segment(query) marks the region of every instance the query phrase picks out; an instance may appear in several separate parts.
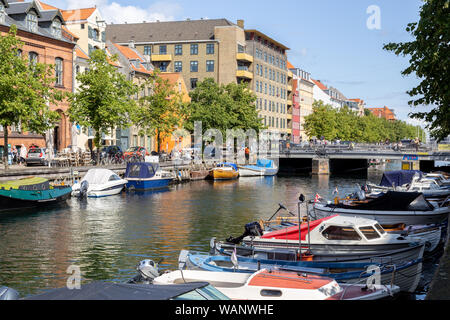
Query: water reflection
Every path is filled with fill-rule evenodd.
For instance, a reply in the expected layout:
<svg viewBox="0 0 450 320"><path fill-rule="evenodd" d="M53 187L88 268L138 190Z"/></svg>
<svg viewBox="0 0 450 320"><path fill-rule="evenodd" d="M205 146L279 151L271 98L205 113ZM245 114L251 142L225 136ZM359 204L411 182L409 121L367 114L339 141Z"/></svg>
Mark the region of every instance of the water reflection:
<svg viewBox="0 0 450 320"><path fill-rule="evenodd" d="M278 203L283 203L293 212L297 211L297 200L300 193L312 200L317 192L324 198L331 198L336 185L342 193L354 192L357 187L355 183L363 184L367 179L341 178L322 176L312 178L306 176L293 178L268 177L262 178L242 178L238 180L221 182L201 181L173 186L156 192L144 192L124 193L112 197L86 200L70 199L65 207L54 208L26 214L14 214L0 215L0 284L10 286L26 295L65 285L68 275L66 271L71 264L80 266L84 281L99 280L125 281L135 275L135 265L144 258L163 259L162 266L166 268L176 268L179 251L183 249L208 251L210 237L221 239L242 234L246 223L269 218L278 208Z"/></svg>

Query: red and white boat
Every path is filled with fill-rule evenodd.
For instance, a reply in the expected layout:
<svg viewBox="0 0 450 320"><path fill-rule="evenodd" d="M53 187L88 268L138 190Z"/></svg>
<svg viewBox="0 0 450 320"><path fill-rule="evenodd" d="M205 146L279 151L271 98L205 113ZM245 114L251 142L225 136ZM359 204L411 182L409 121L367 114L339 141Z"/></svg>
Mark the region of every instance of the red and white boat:
<svg viewBox="0 0 450 320"><path fill-rule="evenodd" d="M376 257L381 262L391 262L391 263L421 259L423 254L423 240L418 237L387 233L376 220L354 217L335 215L301 224L300 233L297 225L273 231L265 232L260 236L245 236L242 241L243 245L237 248L237 254L243 256L250 256L263 259L270 259L293 260L292 258L281 259L279 256L284 254L289 257L287 251L298 252L301 242L302 254L309 250L312 255L308 258L315 261L358 261L362 262L373 261ZM215 252L219 254L230 254L236 246L232 243L220 242L215 244ZM270 255L279 255L273 257ZM301 234L301 241L299 240Z"/></svg>
<svg viewBox="0 0 450 320"><path fill-rule="evenodd" d="M225 295L234 300L373 300L387 298L399 292L400 288L394 285L376 285L356 284L339 284L333 279L321 276L308 274L301 274L293 272L279 271L269 271L264 269L255 273L219 272L191 270L179 270L166 273L154 279L152 284L164 285L190 283L191 282L208 282Z"/></svg>

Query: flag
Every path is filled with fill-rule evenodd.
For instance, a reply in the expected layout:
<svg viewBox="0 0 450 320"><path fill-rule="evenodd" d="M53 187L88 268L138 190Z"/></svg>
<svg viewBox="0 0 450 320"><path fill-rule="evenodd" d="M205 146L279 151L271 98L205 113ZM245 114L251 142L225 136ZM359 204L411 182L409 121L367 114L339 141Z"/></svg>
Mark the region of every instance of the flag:
<svg viewBox="0 0 450 320"><path fill-rule="evenodd" d="M316 203L320 201L321 198L322 200L322 197L318 194L316 194L315 198L314 203Z"/></svg>
<svg viewBox="0 0 450 320"><path fill-rule="evenodd" d="M233 252L231 256L231 261L236 269L238 268L238 263L236 250L236 246L235 245Z"/></svg>

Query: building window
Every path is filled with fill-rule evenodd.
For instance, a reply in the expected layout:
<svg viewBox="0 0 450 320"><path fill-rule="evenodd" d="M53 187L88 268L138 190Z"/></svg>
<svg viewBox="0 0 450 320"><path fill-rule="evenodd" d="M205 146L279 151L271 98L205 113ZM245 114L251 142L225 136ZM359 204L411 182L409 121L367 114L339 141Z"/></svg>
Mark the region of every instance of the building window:
<svg viewBox="0 0 450 320"><path fill-rule="evenodd" d="M174 71L177 72L182 72L182 62L180 61L176 61L174 64Z"/></svg>
<svg viewBox="0 0 450 320"><path fill-rule="evenodd" d="M31 65L35 65L38 61L38 54L35 52L29 52L29 61Z"/></svg>
<svg viewBox="0 0 450 320"><path fill-rule="evenodd" d="M198 44L191 44L190 51L191 55L198 55Z"/></svg>
<svg viewBox="0 0 450 320"><path fill-rule="evenodd" d="M168 62L161 62L159 66L160 71L162 72L166 72L167 70Z"/></svg>
<svg viewBox="0 0 450 320"><path fill-rule="evenodd" d="M145 46L144 47L144 55L147 55L151 56L151 46L147 45Z"/></svg>
<svg viewBox="0 0 450 320"><path fill-rule="evenodd" d="M38 23L38 18L36 13L32 11L31 11L27 14L26 19L26 24L29 31L35 32L37 31Z"/></svg>
<svg viewBox="0 0 450 320"><path fill-rule="evenodd" d="M52 23L52 34L57 38L61 38L61 21L58 19L54 19Z"/></svg>
<svg viewBox="0 0 450 320"><path fill-rule="evenodd" d="M78 65L76 65L76 68L75 68L77 76L80 72L80 66Z"/></svg>
<svg viewBox="0 0 450 320"><path fill-rule="evenodd" d="M0 2L0 23L4 23L5 21L5 8L2 2Z"/></svg>
<svg viewBox="0 0 450 320"><path fill-rule="evenodd" d="M206 45L206 54L214 54L215 52L215 45L214 43L210 43Z"/></svg>
<svg viewBox="0 0 450 320"><path fill-rule="evenodd" d="M56 85L59 86L63 86L63 60L60 58L56 58L55 61L55 71Z"/></svg>
<svg viewBox="0 0 450 320"><path fill-rule="evenodd" d="M182 46L180 43L179 45L175 45L175 55L181 55L183 54L182 50Z"/></svg>
<svg viewBox="0 0 450 320"><path fill-rule="evenodd" d="M159 53L160 55L164 55L167 54L167 46L165 45L160 45L159 49Z"/></svg>
<svg viewBox="0 0 450 320"><path fill-rule="evenodd" d="M206 61L206 71L209 72L214 72L214 60L210 60Z"/></svg>
<svg viewBox="0 0 450 320"><path fill-rule="evenodd" d="M190 81L191 85L191 89L195 89L197 86L198 79L196 78L191 78Z"/></svg>
<svg viewBox="0 0 450 320"><path fill-rule="evenodd" d="M190 71L193 72L198 72L198 61L191 61L190 66Z"/></svg>
<svg viewBox="0 0 450 320"><path fill-rule="evenodd" d="M245 47L242 45L238 44L237 51L238 49L238 53L245 53Z"/></svg>

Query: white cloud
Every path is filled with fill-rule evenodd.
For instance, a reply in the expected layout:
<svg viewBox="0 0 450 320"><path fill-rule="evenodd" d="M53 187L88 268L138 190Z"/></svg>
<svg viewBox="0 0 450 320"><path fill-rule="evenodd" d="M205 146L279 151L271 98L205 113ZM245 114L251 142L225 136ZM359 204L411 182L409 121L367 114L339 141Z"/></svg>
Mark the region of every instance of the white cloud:
<svg viewBox="0 0 450 320"><path fill-rule="evenodd" d="M136 23L145 21L149 22L154 21L169 21L174 20L182 13L182 7L176 3L156 2L146 8L128 5L129 6L122 5L116 2L107 0L47 0L46 3L56 6L62 9L73 9L86 8L96 6L99 10L103 18L109 23L113 22L114 23Z"/></svg>

